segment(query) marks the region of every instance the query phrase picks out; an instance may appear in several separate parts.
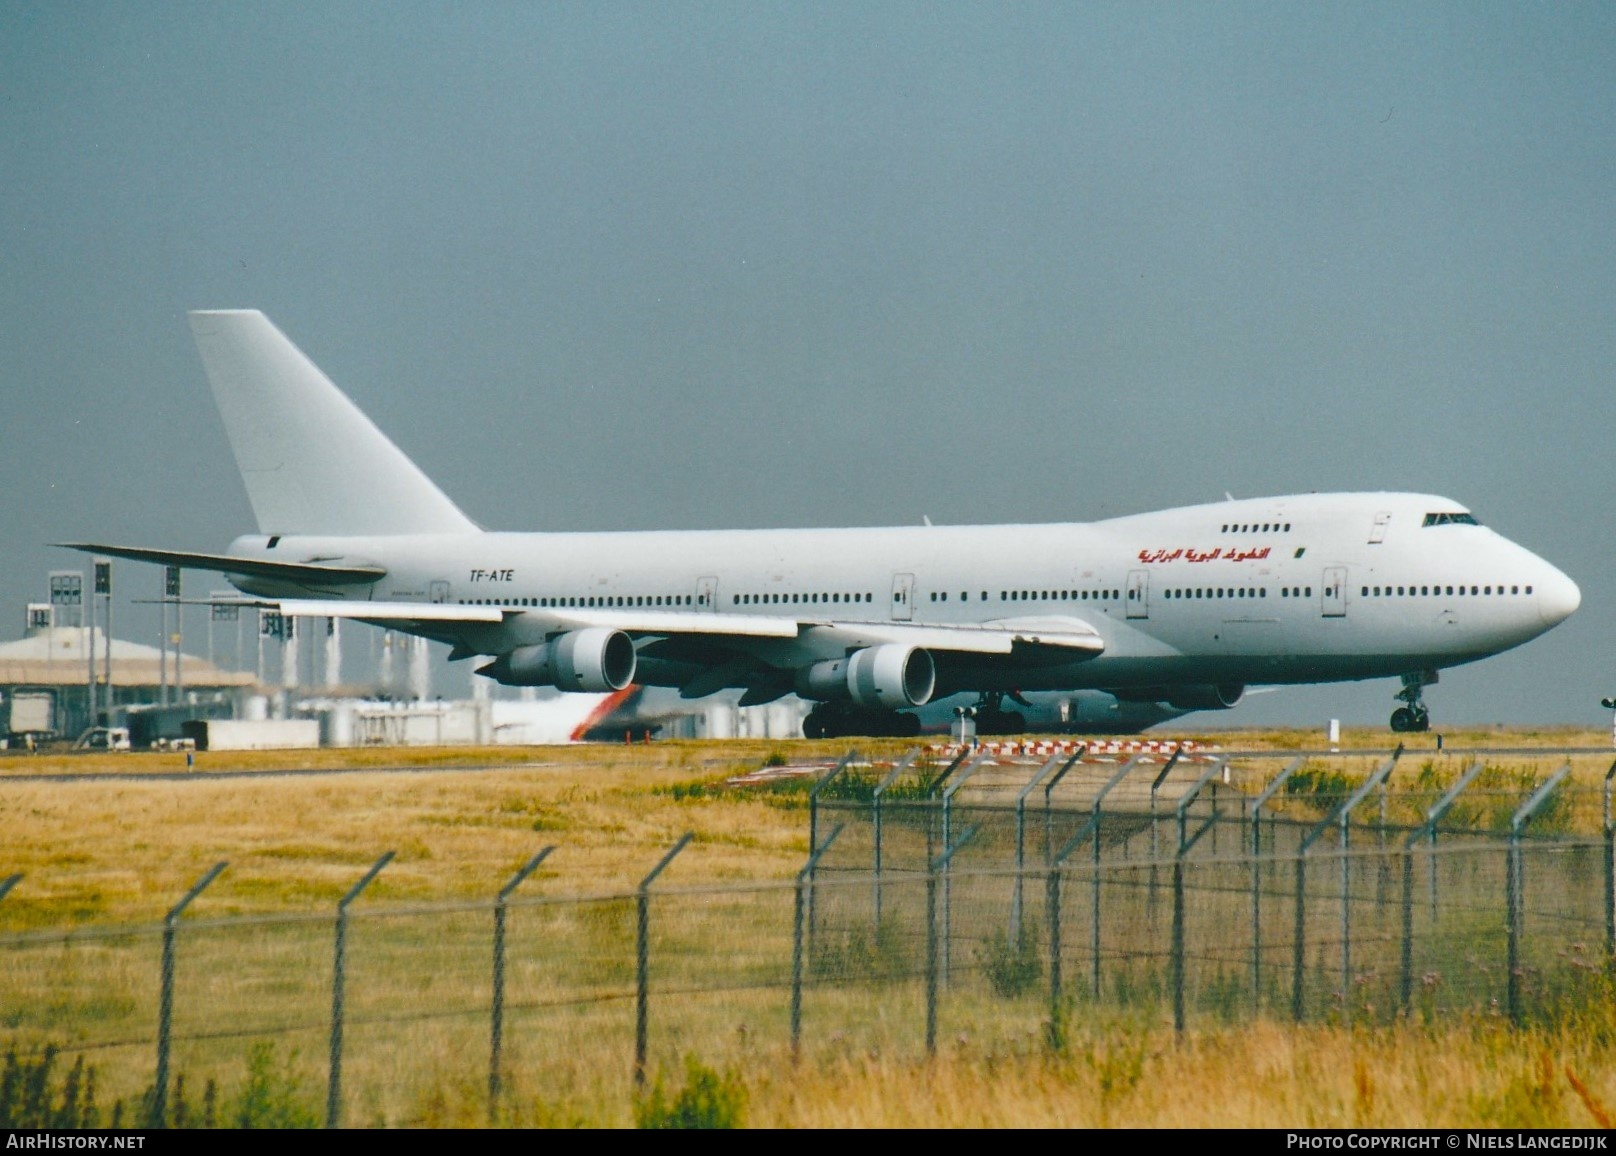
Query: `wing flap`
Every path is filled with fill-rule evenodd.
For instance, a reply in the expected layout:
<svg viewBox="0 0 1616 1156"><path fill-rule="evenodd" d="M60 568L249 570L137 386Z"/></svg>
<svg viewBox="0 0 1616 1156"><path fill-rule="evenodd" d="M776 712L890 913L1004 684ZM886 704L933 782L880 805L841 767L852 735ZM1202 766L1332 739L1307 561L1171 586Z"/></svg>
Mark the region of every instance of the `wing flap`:
<svg viewBox="0 0 1616 1156"><path fill-rule="evenodd" d="M602 609L559 608L528 612L555 619L562 630L596 626L618 629L634 635L795 638L800 634L800 623L794 619L753 615L740 615L635 609Z"/></svg>
<svg viewBox="0 0 1616 1156"><path fill-rule="evenodd" d="M447 603L419 603L297 599L271 600L260 602L289 617L323 617L357 619L365 621L499 623L508 615L519 614L520 610L489 605L466 605Z"/></svg>
<svg viewBox="0 0 1616 1156"><path fill-rule="evenodd" d="M1031 628L994 624L979 626L914 625L899 623L827 623L808 626L805 632L852 647L891 643L919 646L932 651L998 655L1012 655L1033 648L1047 648L1066 653L1067 659L1096 656L1104 651L1104 642L1097 633L1077 619L1059 629L1052 629L1050 623Z"/></svg>

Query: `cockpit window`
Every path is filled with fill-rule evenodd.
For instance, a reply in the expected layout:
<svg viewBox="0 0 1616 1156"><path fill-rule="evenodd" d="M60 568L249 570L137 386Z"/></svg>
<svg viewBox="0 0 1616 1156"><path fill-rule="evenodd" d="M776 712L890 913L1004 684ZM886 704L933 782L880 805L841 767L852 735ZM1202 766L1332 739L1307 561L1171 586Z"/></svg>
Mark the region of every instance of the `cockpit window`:
<svg viewBox="0 0 1616 1156"><path fill-rule="evenodd" d="M1424 518L1423 526L1428 527L1438 525L1456 524L1471 525L1480 525L1478 521L1472 514L1465 512L1444 512L1440 513L1427 513Z"/></svg>

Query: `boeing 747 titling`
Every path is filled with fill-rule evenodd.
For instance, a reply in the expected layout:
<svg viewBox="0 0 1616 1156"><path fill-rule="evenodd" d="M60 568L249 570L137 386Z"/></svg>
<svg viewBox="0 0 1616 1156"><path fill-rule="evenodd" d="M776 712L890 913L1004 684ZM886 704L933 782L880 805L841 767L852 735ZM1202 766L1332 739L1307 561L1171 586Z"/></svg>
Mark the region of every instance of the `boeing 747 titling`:
<svg viewBox="0 0 1616 1156"><path fill-rule="evenodd" d="M1514 648L1560 623L1580 605L1578 586L1552 565L1487 528L1453 499L1413 493L1331 493L1234 500L1084 523L831 529L566 533L491 532L479 528L259 311L195 311L190 322L259 526L219 555L74 542L78 550L218 572L281 615L352 618L450 644L452 659L482 658L478 672L505 684L600 693L638 684L678 688L687 699L739 688L745 705L796 693L818 703L804 725L809 736L915 733L913 708L949 694L976 693L983 731L1004 715L1003 699L1026 691L1102 689L1124 701L1162 702L1185 711L1233 706L1248 686L1401 677L1393 730L1429 728L1422 692L1440 670Z"/></svg>

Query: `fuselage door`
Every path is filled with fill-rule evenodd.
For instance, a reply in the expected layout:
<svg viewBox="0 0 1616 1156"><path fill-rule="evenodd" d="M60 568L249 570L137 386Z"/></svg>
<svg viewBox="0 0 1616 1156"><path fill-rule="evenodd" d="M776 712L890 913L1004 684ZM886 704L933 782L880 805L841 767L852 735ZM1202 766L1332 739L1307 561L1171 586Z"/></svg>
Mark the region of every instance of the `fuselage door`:
<svg viewBox="0 0 1616 1156"><path fill-rule="evenodd" d="M1370 544L1381 544L1384 540L1391 514L1385 511L1376 513L1368 542Z"/></svg>
<svg viewBox="0 0 1616 1156"><path fill-rule="evenodd" d="M717 612L718 577L700 577L697 582L696 593L696 604L695 609L699 612Z"/></svg>
<svg viewBox="0 0 1616 1156"><path fill-rule="evenodd" d="M1127 619L1148 619L1148 571L1134 570L1128 572L1125 609Z"/></svg>
<svg viewBox="0 0 1616 1156"><path fill-rule="evenodd" d="M1321 595L1321 613L1323 617L1342 618L1346 617L1346 593L1347 567L1327 567L1324 571Z"/></svg>
<svg viewBox="0 0 1616 1156"><path fill-rule="evenodd" d="M910 621L913 616L913 597L916 577L912 574L897 574L893 576L891 618L896 621Z"/></svg>
<svg viewBox="0 0 1616 1156"><path fill-rule="evenodd" d="M429 591L429 601L433 604L443 604L449 602L449 582L445 580L435 580L430 582Z"/></svg>

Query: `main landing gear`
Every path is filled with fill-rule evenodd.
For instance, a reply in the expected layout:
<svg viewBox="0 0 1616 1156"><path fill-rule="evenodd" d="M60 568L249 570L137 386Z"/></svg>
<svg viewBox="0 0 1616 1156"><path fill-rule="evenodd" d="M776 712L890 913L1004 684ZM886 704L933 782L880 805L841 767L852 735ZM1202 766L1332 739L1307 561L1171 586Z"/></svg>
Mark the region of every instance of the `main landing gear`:
<svg viewBox="0 0 1616 1156"><path fill-rule="evenodd" d="M983 691L974 707L978 736L1023 734L1027 731L1026 717L1018 711L1004 709L1003 701L1006 697L1023 706L1031 705L1018 692Z"/></svg>
<svg viewBox="0 0 1616 1156"><path fill-rule="evenodd" d="M1437 671L1431 670L1402 675L1403 688L1395 697L1408 705L1395 709L1390 718L1390 729L1399 733L1412 733L1425 732L1430 729L1429 713L1422 700L1423 687L1438 682Z"/></svg>
<svg viewBox="0 0 1616 1156"><path fill-rule="evenodd" d="M847 702L825 702L815 706L803 721L803 736L810 739L857 736L866 737L914 737L920 733L920 721L918 715L899 711L860 707Z"/></svg>

